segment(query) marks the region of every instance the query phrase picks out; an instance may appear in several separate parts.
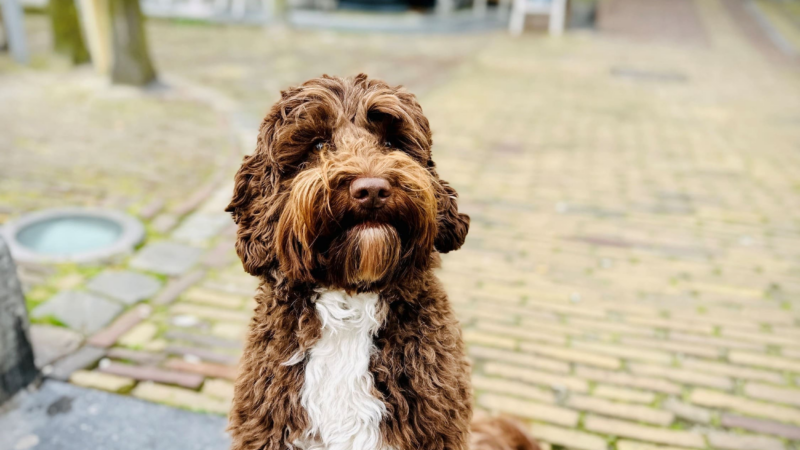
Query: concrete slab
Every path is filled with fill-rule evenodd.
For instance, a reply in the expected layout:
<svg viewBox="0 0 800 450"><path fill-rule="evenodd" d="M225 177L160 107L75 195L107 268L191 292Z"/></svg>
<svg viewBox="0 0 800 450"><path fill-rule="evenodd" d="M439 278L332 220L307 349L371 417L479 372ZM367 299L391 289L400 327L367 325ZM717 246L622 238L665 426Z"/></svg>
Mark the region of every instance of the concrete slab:
<svg viewBox="0 0 800 450"><path fill-rule="evenodd" d="M138 269L149 271L166 275L180 275L186 272L196 263L202 252L200 249L174 242L164 241L150 244L145 247L137 253L131 261L131 266Z"/></svg>
<svg viewBox="0 0 800 450"><path fill-rule="evenodd" d="M199 212L191 215L181 223L179 227L172 233L172 238L178 241L194 244L203 244L215 236L227 226L233 224L230 214L222 212L216 213L207 213Z"/></svg>
<svg viewBox="0 0 800 450"><path fill-rule="evenodd" d="M84 450L91 449L129 450L226 450L229 446L229 440L224 431L227 421L223 417L196 413L147 402L133 398L75 386L48 379L37 392L21 392L0 409L0 449Z"/></svg>
<svg viewBox="0 0 800 450"><path fill-rule="evenodd" d="M37 367L41 368L75 351L80 345L83 340L83 336L77 332L66 328L40 324L33 324L30 328L30 339L34 349L35 361Z"/></svg>
<svg viewBox="0 0 800 450"><path fill-rule="evenodd" d="M72 373L79 370L85 369L96 364L105 354L105 349L92 346L93 345L85 345L77 351L57 361L46 375L51 378L64 381L68 380Z"/></svg>
<svg viewBox="0 0 800 450"><path fill-rule="evenodd" d="M56 294L51 299L35 308L31 313L33 318L54 317L72 329L85 334L90 334L96 332L108 323L122 311L122 306L99 296L87 292L75 291L64 291Z"/></svg>
<svg viewBox="0 0 800 450"><path fill-rule="evenodd" d="M150 297L156 293L161 287L161 281L154 277L147 275L131 271L121 271L107 270L100 274L89 282L87 288L92 291L102 294L126 304L130 305Z"/></svg>

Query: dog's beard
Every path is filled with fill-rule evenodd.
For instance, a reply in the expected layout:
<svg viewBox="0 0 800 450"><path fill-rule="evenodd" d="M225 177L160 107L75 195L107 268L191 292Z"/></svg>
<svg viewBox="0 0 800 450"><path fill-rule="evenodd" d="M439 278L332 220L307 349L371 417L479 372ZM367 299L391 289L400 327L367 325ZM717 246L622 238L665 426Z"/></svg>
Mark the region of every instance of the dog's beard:
<svg viewBox="0 0 800 450"><path fill-rule="evenodd" d="M360 285L373 283L386 277L394 272L400 261L401 240L395 228L387 224L364 223L347 230L329 249L330 263L329 271L342 271L340 276L350 285Z"/></svg>

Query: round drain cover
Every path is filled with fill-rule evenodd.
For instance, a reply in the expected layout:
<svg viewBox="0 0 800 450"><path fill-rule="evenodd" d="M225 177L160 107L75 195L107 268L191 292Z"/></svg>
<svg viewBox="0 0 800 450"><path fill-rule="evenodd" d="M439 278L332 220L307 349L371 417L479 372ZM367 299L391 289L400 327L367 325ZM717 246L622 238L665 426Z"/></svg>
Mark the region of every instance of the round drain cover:
<svg viewBox="0 0 800 450"><path fill-rule="evenodd" d="M144 228L140 222L129 215L113 211L94 209L72 208L61 208L41 211L25 215L19 219L4 226L3 233L15 260L26 262L86 262L104 259L123 253L129 252L144 238Z"/></svg>

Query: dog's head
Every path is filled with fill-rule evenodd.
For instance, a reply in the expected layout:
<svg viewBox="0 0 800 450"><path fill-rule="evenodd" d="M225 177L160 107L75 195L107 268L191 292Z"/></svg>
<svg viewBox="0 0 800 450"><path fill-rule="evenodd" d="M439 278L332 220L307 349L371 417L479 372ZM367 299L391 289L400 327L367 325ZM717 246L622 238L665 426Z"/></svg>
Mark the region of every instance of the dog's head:
<svg viewBox="0 0 800 450"><path fill-rule="evenodd" d="M251 274L353 290L371 289L429 268L434 250L444 253L458 249L463 243L469 227L469 216L458 213L455 190L438 177L431 156L431 134L429 124L413 94L361 74L351 79L323 76L282 92L282 98L273 106L261 125L256 151L245 159L236 176L233 199L227 209L239 226L236 248L246 270Z"/></svg>

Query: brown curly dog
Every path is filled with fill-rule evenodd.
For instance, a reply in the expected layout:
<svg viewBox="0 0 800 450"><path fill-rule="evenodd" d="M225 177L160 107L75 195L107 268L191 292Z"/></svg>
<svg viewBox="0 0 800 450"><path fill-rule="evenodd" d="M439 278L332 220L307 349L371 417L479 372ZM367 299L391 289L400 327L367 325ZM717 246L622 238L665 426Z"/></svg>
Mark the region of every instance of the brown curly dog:
<svg viewBox="0 0 800 450"><path fill-rule="evenodd" d="M459 327L443 289L433 272L441 254L461 248L468 231L469 217L458 212L456 191L438 176L431 155L432 140L429 124L413 94L362 74L350 79L322 76L285 91L261 124L256 151L245 159L237 174L233 198L228 208L238 225L237 250L246 271L262 280L236 387L229 428L235 450L282 450L288 448L331 450L387 450L538 449L516 424L499 418L476 423L470 435L471 404L470 372Z"/></svg>

